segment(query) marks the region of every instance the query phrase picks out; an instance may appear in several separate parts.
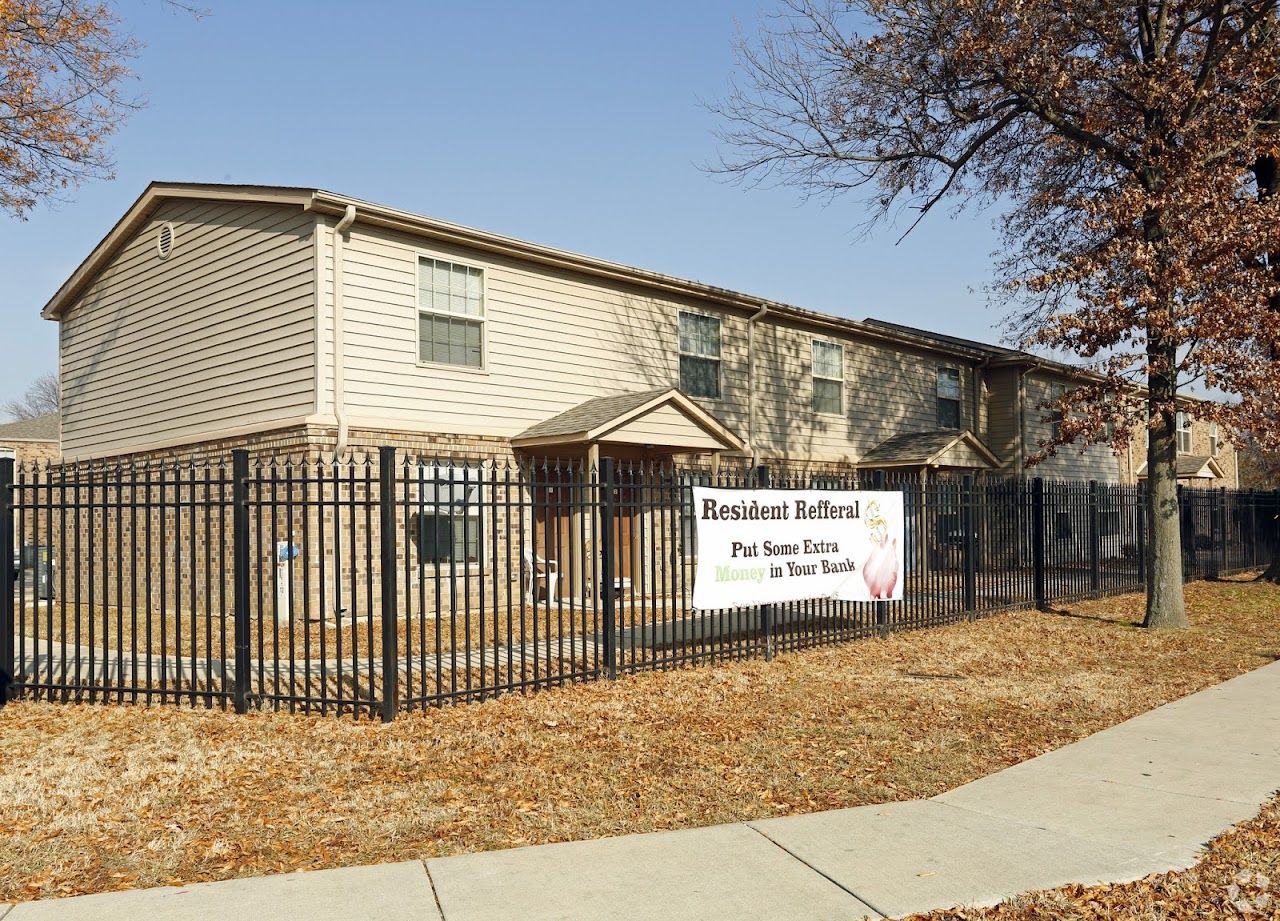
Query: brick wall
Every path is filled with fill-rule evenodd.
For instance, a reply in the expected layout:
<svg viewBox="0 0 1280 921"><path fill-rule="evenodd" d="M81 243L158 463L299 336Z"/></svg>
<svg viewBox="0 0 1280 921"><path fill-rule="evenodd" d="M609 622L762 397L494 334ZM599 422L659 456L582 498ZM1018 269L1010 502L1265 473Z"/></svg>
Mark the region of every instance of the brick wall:
<svg viewBox="0 0 1280 921"><path fill-rule="evenodd" d="M17 465L43 464L57 462L60 457L60 449L57 441L12 441L8 442L0 441L0 449L13 450Z"/></svg>

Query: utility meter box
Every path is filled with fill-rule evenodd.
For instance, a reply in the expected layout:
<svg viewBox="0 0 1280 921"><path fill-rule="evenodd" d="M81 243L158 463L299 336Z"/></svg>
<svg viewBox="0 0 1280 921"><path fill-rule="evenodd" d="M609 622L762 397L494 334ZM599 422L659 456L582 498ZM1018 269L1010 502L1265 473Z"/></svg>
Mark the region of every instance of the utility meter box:
<svg viewBox="0 0 1280 921"><path fill-rule="evenodd" d="M53 600L55 575L51 550L49 546L33 545L25 545L21 551L19 577L28 593L37 600Z"/></svg>

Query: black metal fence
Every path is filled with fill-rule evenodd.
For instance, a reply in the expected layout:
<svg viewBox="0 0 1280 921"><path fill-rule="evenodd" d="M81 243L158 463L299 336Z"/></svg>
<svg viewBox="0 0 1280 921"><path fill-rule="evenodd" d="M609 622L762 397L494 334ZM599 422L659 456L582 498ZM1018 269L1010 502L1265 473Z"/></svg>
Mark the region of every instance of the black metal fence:
<svg viewBox="0 0 1280 921"><path fill-rule="evenodd" d="M235 451L231 465L75 467L0 465L0 560L13 560L0 577L0 682L6 694L62 701L174 702L206 707L271 708L393 717L399 711L647 670L754 656L969 619L1000 610L1056 604L1143 586L1144 514L1141 487L989 477L929 480L881 471L819 476L782 466L717 470L604 460L596 470L580 461L473 463L399 456L389 448L368 459L254 461ZM890 603L812 601L710 612L691 609L696 542L692 513L692 486L784 488L878 488L902 491L906 517L904 600ZM1181 493L1185 576L1194 580L1269 564L1280 545L1280 492L1185 489Z"/></svg>

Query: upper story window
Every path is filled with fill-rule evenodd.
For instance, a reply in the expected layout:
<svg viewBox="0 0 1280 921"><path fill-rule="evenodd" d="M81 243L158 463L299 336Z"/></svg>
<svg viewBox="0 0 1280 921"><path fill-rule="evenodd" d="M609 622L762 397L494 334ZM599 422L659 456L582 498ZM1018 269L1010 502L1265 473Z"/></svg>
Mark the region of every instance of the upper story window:
<svg viewBox="0 0 1280 921"><path fill-rule="evenodd" d="M418 264L419 362L479 368L484 367L484 316L485 312L483 274L481 269L421 256Z"/></svg>
<svg viewBox="0 0 1280 921"><path fill-rule="evenodd" d="M1216 457L1220 454L1220 436L1218 423L1212 422L1209 426L1209 432L1208 437L1211 456Z"/></svg>
<svg viewBox="0 0 1280 921"><path fill-rule="evenodd" d="M827 414L841 414L843 410L844 372L843 346L820 340L812 340L812 408L815 412Z"/></svg>
<svg viewBox="0 0 1280 921"><path fill-rule="evenodd" d="M680 390L693 397L719 399L721 395L721 327L719 318L681 311L679 315L679 348Z"/></svg>
<svg viewBox="0 0 1280 921"><path fill-rule="evenodd" d="M1177 449L1178 453L1189 454L1192 449L1192 419L1190 414L1180 411L1176 414Z"/></svg>
<svg viewBox="0 0 1280 921"><path fill-rule="evenodd" d="M1061 403L1066 393L1065 385L1058 383L1050 385L1048 392L1048 415L1054 438L1061 434L1064 417L1064 413Z"/></svg>
<svg viewBox="0 0 1280 921"><path fill-rule="evenodd" d="M939 429L961 429L961 378L959 368L942 367L937 369L937 416Z"/></svg>

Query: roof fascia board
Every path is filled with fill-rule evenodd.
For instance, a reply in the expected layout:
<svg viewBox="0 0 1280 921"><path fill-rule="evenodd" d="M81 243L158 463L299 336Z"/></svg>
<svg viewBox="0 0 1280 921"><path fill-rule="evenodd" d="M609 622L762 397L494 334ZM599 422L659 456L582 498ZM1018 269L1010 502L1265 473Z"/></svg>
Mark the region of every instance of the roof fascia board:
<svg viewBox="0 0 1280 921"><path fill-rule="evenodd" d="M938 459L957 445L962 442L970 447L993 467L999 467L999 460L968 430L960 433L943 447L928 458L924 465L931 466L936 466Z"/></svg>
<svg viewBox="0 0 1280 921"><path fill-rule="evenodd" d="M516 437L511 440L512 447L533 447L553 445L585 443L591 440L587 431L581 431L564 435L555 435L524 437Z"/></svg>

